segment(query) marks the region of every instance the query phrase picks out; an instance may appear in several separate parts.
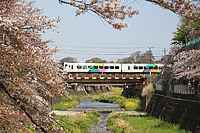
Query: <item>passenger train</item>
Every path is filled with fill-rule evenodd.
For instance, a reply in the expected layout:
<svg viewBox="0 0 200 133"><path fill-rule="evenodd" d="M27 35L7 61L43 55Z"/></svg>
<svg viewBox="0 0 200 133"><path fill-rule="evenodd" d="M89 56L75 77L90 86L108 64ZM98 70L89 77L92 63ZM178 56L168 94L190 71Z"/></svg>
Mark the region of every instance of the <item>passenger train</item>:
<svg viewBox="0 0 200 133"><path fill-rule="evenodd" d="M70 63L64 62L64 71L66 71L68 73L148 73L152 72L153 73L157 73L161 72L163 65L164 64L123 64L105 63Z"/></svg>

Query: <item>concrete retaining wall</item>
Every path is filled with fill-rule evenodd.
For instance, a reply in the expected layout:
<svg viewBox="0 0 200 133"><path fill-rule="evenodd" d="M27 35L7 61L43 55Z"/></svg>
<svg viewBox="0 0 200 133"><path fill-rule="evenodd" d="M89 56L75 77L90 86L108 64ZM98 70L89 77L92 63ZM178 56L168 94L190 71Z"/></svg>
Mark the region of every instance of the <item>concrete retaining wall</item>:
<svg viewBox="0 0 200 133"><path fill-rule="evenodd" d="M141 97L143 85L139 85L133 84L134 85L125 86L123 92L122 91L122 96L129 98Z"/></svg>
<svg viewBox="0 0 200 133"><path fill-rule="evenodd" d="M73 94L78 95L83 95L90 94L101 93L106 92L110 90L111 86L91 86L93 85L89 86L86 86L82 84L81 84L77 86L76 86L66 89L67 93L68 91L70 95L75 95Z"/></svg>
<svg viewBox="0 0 200 133"><path fill-rule="evenodd" d="M161 119L170 123L176 124L180 126L180 128L192 131L192 132L196 133L200 132L200 102L192 100L181 99L179 98L175 98L159 94L153 94L152 98L151 98L150 102L147 107L146 112L152 116L156 117L157 118L161 118Z"/></svg>

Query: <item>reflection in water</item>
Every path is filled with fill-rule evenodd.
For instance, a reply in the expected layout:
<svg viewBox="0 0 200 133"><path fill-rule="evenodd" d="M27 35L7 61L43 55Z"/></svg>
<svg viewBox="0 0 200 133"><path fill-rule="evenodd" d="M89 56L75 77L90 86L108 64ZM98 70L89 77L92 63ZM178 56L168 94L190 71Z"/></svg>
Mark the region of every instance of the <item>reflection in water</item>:
<svg viewBox="0 0 200 133"><path fill-rule="evenodd" d="M85 101L81 101L79 105L76 107L119 107L119 105L117 104L107 103L97 102Z"/></svg>

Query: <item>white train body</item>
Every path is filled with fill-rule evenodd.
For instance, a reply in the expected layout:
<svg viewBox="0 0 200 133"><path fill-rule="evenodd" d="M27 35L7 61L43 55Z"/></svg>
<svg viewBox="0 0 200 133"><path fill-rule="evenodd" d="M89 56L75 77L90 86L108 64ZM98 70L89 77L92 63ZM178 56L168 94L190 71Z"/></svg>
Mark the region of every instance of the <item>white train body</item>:
<svg viewBox="0 0 200 133"><path fill-rule="evenodd" d="M123 64L105 63L69 63L65 62L64 65L64 71L66 71L68 73L148 73L150 72L157 73L161 72L161 70L163 66L163 64Z"/></svg>

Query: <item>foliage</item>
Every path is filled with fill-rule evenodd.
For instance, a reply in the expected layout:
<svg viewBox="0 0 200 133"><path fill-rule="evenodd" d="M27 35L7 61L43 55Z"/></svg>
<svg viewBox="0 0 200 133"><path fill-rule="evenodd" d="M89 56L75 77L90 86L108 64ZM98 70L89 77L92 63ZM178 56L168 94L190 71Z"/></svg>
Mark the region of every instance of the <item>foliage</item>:
<svg viewBox="0 0 200 133"><path fill-rule="evenodd" d="M142 92L142 96L143 96L153 93L153 91L156 89L153 87L153 83L151 83L147 84L143 89Z"/></svg>
<svg viewBox="0 0 200 133"><path fill-rule="evenodd" d="M63 101L59 103L54 105L53 110L56 110L65 111L70 108L76 107L76 106L79 102L75 100L67 99L63 97L62 100Z"/></svg>
<svg viewBox="0 0 200 133"><path fill-rule="evenodd" d="M92 58L88 60L85 61L85 63L107 63L107 61L106 60L102 60L102 59L95 57L97 58Z"/></svg>
<svg viewBox="0 0 200 133"><path fill-rule="evenodd" d="M188 34L189 30L189 29L184 26L180 26L182 27L177 28L177 32L173 32L173 34L175 34L174 38L171 40L173 40L172 44L175 45L183 45L187 42L187 38L186 38Z"/></svg>
<svg viewBox="0 0 200 133"><path fill-rule="evenodd" d="M126 111L133 111L138 109L139 104L135 102L126 102L124 106Z"/></svg>
<svg viewBox="0 0 200 133"><path fill-rule="evenodd" d="M77 59L73 57L66 57L60 60L60 62L61 65L64 65L64 62L73 63L78 63Z"/></svg>
<svg viewBox="0 0 200 133"><path fill-rule="evenodd" d="M68 116L55 116L55 117L60 123L65 130L66 132L81 133L87 133L89 129L90 129L92 125L96 124L98 121L99 116L100 118L100 113L96 112L91 112L87 114L83 114Z"/></svg>
<svg viewBox="0 0 200 133"><path fill-rule="evenodd" d="M46 45L51 41L42 41L41 37L41 33L47 30L58 27L55 22L60 20L58 19L50 19L46 16L39 16L41 9L33 8L33 1L27 2L20 0L1 0L0 3L0 74L0 132L30 132L31 129L34 132L61 132L61 130L54 127L54 122L48 115L48 99L49 99L55 96L66 96L67 94L62 87L63 83L62 76L58 63L52 59L51 55L59 49L51 49Z"/></svg>
<svg viewBox="0 0 200 133"><path fill-rule="evenodd" d="M200 56L199 57L200 50L197 45L198 45L198 41L195 45L189 46L190 48L186 48L189 47L184 45L190 41L193 41L199 37L200 37L200 23L199 19L197 20L193 20L189 18L185 17L182 17L182 25L179 27L178 27L176 32L174 32L173 44L175 45L179 45L183 47L181 51L180 51L174 55L174 63L172 67L172 76L179 79L180 78L185 78L190 79L194 78L198 80L200 80L200 66L199 62ZM198 13L197 12L197 17L200 18L200 14Z"/></svg>
<svg viewBox="0 0 200 133"><path fill-rule="evenodd" d="M186 20L184 21L188 21L184 23L179 27L178 27L176 32L172 33L174 34L174 38L171 40L173 41L172 44L174 45L178 45L185 46L183 45L187 43L186 42L190 41L200 36L200 21Z"/></svg>
<svg viewBox="0 0 200 133"><path fill-rule="evenodd" d="M147 51L141 55L140 59L135 63L148 63L152 64L154 61L153 62L154 58L153 54L151 50Z"/></svg>
<svg viewBox="0 0 200 133"><path fill-rule="evenodd" d="M126 57L122 59L118 59L118 61L116 62L121 63L153 63L154 61L153 62L154 58L153 53L151 51L147 51L144 53L139 52L141 51L137 51L135 52L128 57Z"/></svg>
<svg viewBox="0 0 200 133"><path fill-rule="evenodd" d="M112 132L121 133L135 133L133 132L142 133L179 133L186 133L186 131L184 130L180 130L177 125L173 125L164 122L159 119L157 119L152 117L144 116L143 117L139 116L131 116L124 114L122 114L118 113L108 118L107 123L109 131L110 129ZM126 126L129 130L124 129L124 131L122 130L120 130L120 126L124 127ZM117 124L117 122L118 120L118 123L122 123L121 124Z"/></svg>

